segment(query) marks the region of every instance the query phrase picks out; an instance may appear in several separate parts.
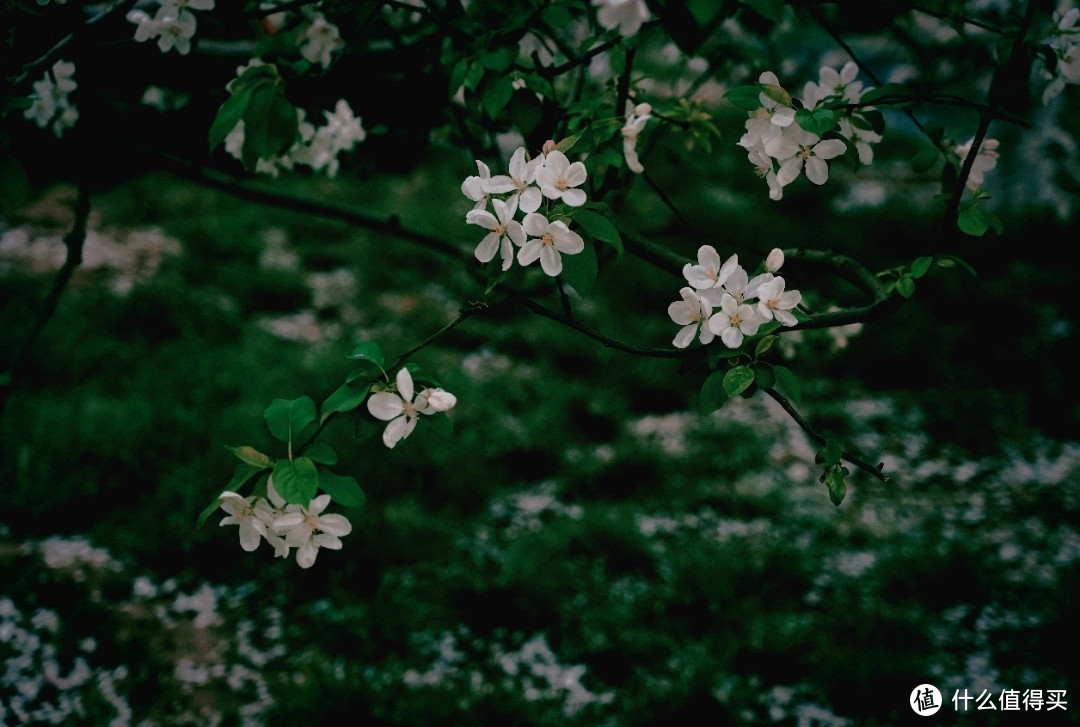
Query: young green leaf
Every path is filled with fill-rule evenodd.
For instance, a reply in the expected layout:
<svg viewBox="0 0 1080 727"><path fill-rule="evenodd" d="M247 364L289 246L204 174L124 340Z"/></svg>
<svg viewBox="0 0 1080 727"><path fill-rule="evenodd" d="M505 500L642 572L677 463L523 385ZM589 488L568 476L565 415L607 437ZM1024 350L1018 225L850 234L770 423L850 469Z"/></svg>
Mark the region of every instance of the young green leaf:
<svg viewBox="0 0 1080 727"><path fill-rule="evenodd" d="M267 468L273 466L273 460L268 456L250 446L245 445L236 447L225 445L238 459L247 464L260 468Z"/></svg>
<svg viewBox="0 0 1080 727"><path fill-rule="evenodd" d="M354 478L349 476L342 476L324 470L319 475L319 487L330 496L332 501L344 507L359 508L365 504L365 494Z"/></svg>
<svg viewBox="0 0 1080 727"><path fill-rule="evenodd" d="M284 459L277 462L273 469L273 477L274 487L286 502L298 504L306 507L317 492L319 485L319 475L314 463L308 457L298 457L292 460Z"/></svg>
<svg viewBox="0 0 1080 727"><path fill-rule="evenodd" d="M314 425L317 417L315 403L311 398L304 396L294 400L275 399L272 403L264 412L264 419L271 434L279 440L290 444L299 440L307 433L308 427Z"/></svg>
<svg viewBox="0 0 1080 727"><path fill-rule="evenodd" d="M591 290L598 273L598 264L594 247L590 242L586 242L582 252L572 255L562 255L563 269L561 275L562 279L576 291L581 298L586 298Z"/></svg>
<svg viewBox="0 0 1080 727"><path fill-rule="evenodd" d="M305 454L306 457L316 463L331 466L335 465L338 460L335 450L329 445L324 442L317 442L306 449Z"/></svg>
<svg viewBox="0 0 1080 727"><path fill-rule="evenodd" d="M916 278L920 278L928 272L933 263L933 257L929 256L923 256L918 258L917 258L912 262L910 267L911 277Z"/></svg>
<svg viewBox="0 0 1080 727"><path fill-rule="evenodd" d="M849 470L839 465L829 466L824 477L829 494L830 500L837 508L842 503L846 495L846 476Z"/></svg>
<svg viewBox="0 0 1080 727"><path fill-rule="evenodd" d="M366 398L370 389L370 383L360 384L354 384L346 382L327 397L322 406L321 410L320 423L324 423L331 414L350 411L358 407Z"/></svg>
<svg viewBox="0 0 1080 727"><path fill-rule="evenodd" d="M701 414L707 415L722 407L729 397L724 386L724 372L715 371L704 380L700 393L699 406Z"/></svg>
<svg viewBox="0 0 1080 727"><path fill-rule="evenodd" d="M572 213L573 220L590 235L600 241L611 245L617 253L617 259L621 260L623 252L623 243L619 231L605 215L594 211L579 209Z"/></svg>
<svg viewBox="0 0 1080 727"><path fill-rule="evenodd" d="M381 371L385 364L385 360L380 345L373 341L360 343L346 358L370 361L377 365Z"/></svg>
<svg viewBox="0 0 1080 727"><path fill-rule="evenodd" d="M741 365L731 368L724 376L723 385L726 393L730 396L735 396L740 394L747 389L753 384L755 376L753 370L748 366Z"/></svg>

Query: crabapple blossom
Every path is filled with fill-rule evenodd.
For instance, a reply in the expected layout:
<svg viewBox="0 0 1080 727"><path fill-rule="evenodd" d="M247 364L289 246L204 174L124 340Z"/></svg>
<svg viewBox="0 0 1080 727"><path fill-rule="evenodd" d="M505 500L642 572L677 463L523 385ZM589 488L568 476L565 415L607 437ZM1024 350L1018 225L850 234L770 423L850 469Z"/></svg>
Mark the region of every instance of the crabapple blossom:
<svg viewBox="0 0 1080 727"><path fill-rule="evenodd" d="M693 288L700 290L720 287L725 283L738 266L738 256L734 254L721 265L721 259L715 248L710 245L701 245L697 255L698 265L685 264L682 272L684 277Z"/></svg>
<svg viewBox="0 0 1080 727"><path fill-rule="evenodd" d="M511 157L509 164L509 175L488 176L482 179L481 186L484 192L491 194L513 193L510 199L516 199L518 209L525 213L535 212L541 205L543 196L540 189L533 185L537 170L544 164L544 159L541 155L526 161L526 148L518 147Z"/></svg>
<svg viewBox="0 0 1080 727"><path fill-rule="evenodd" d="M757 313L762 320L770 320L774 318L785 326L794 326L798 321L790 311L801 301L801 294L798 290L785 291L785 281L783 277L774 277L758 287L756 292L759 300L757 307Z"/></svg>
<svg viewBox="0 0 1080 727"><path fill-rule="evenodd" d="M790 106L784 105L763 92L758 95L762 107L748 113L748 118L745 124L746 131L737 144L744 147L749 148L765 142L769 139L780 134L781 130L792 125L795 119L795 109ZM782 90L777 77L774 73L766 71L759 75L759 83Z"/></svg>
<svg viewBox="0 0 1080 727"><path fill-rule="evenodd" d="M782 139L793 144L795 148L794 154L782 164L776 178L784 187L793 182L804 170L808 180L817 185L823 185L828 179L828 166L826 161L841 155L847 150L844 142L838 139L822 139L818 136L796 125L785 131ZM770 155L779 158L783 152L774 153L770 151ZM770 147L766 142L766 150Z"/></svg>
<svg viewBox="0 0 1080 727"><path fill-rule="evenodd" d="M526 239L522 224L513 219L517 209L517 199L512 197L507 202L497 199L492 200L495 215L484 209L473 209L466 214L466 223L478 225L490 231L477 246L474 253L477 260L483 263L490 262L498 251L501 255L503 271L507 270L511 267L514 255L511 243L519 247L525 244Z"/></svg>
<svg viewBox="0 0 1080 727"><path fill-rule="evenodd" d="M725 293L721 299L720 304L721 309L708 319L708 329L719 338L729 348L737 348L742 345L745 336L753 336L759 329L761 321L756 315L753 307L745 303L739 304L731 294Z"/></svg>
<svg viewBox="0 0 1080 727"><path fill-rule="evenodd" d="M543 272L552 277L559 275L563 270L562 254L572 255L582 252L584 248L584 239L561 221L549 221L543 215L534 212L525 216L522 226L528 239L519 249L517 258L520 265L527 266L539 258Z"/></svg>
<svg viewBox="0 0 1080 727"><path fill-rule="evenodd" d="M320 548L339 550L343 547L340 538L350 533L352 529L351 523L342 514L322 514L331 501L329 493L312 498L307 507L294 504L288 506L286 512L275 521L275 530L282 535L287 546L297 548L296 560L299 566L305 569L313 566Z"/></svg>
<svg viewBox="0 0 1080 727"><path fill-rule="evenodd" d="M461 190L464 195L475 203L473 210L480 210L486 208L490 193L485 187L485 183L489 180L491 176L489 167L482 161L476 160L478 174L466 178L461 186Z"/></svg>
<svg viewBox="0 0 1080 727"><path fill-rule="evenodd" d="M593 0L593 5L598 7L597 18L598 23L607 30L617 29L623 37L635 35L645 21L651 16L644 0Z"/></svg>
<svg viewBox="0 0 1080 727"><path fill-rule="evenodd" d="M644 173L644 168L639 159L636 146L639 133L643 130L647 122L651 117L651 105L642 103L635 106L628 100L627 105L627 119L621 130L623 138L623 150L628 168L635 173Z"/></svg>
<svg viewBox="0 0 1080 727"><path fill-rule="evenodd" d="M838 134L852 141L857 151L860 163L867 165L871 164L873 160L873 149L870 145L881 141L881 135L869 129L862 129L855 126L850 117L844 117L839 120Z"/></svg>
<svg viewBox="0 0 1080 727"><path fill-rule="evenodd" d="M754 166L756 175L766 180L769 191L769 198L775 201L782 199L783 193L783 186L777 181L775 160L768 156L762 144L758 143L748 149L748 159Z"/></svg>
<svg viewBox="0 0 1080 727"><path fill-rule="evenodd" d="M333 54L344 47L344 42L336 25L332 24L320 13L314 13L301 38L299 48L301 55L311 63L322 65L324 69L330 66Z"/></svg>
<svg viewBox="0 0 1080 727"><path fill-rule="evenodd" d="M1000 143L997 139L985 138L981 145L971 167L969 175L966 181L966 186L973 191L980 189L983 185L985 180L985 174L996 166L999 155L998 148ZM962 145L956 147L954 151L962 164L970 152L973 138Z"/></svg>
<svg viewBox="0 0 1080 727"><path fill-rule="evenodd" d="M854 79L858 73L858 67L854 61L849 61L839 70L829 67L822 67L819 71L819 99L831 96L836 96L842 99L846 103L858 103L863 93L862 83Z"/></svg>
<svg viewBox="0 0 1080 727"><path fill-rule="evenodd" d="M408 368L402 367L395 376L396 391L381 391L374 393L368 398L367 407L370 413L378 419L389 422L383 433L383 442L388 448L392 448L414 430L420 414L430 415L450 410L456 403L456 397L440 388L426 389L414 398L414 383Z"/></svg>
<svg viewBox="0 0 1080 727"><path fill-rule="evenodd" d="M540 187L544 197L554 200L560 199L568 205L574 207L582 206L586 200L586 193L582 190L577 188L587 180L587 170L581 161L571 163L564 153L556 149L547 154L543 165L536 170L536 181Z"/></svg>
<svg viewBox="0 0 1080 727"><path fill-rule="evenodd" d="M777 273L785 261L785 252L780 248L773 248L767 256L765 263L766 271L770 273Z"/></svg>
<svg viewBox="0 0 1080 727"><path fill-rule="evenodd" d="M235 524L239 526L239 538L242 549L249 552L254 551L267 533L267 524L265 520L265 514L269 512L269 508L263 499L252 496L244 497L233 491L223 491L220 496L221 502L220 507L227 512L228 516L222 519L218 525L222 526ZM265 511L260 513L260 508Z"/></svg>
<svg viewBox="0 0 1080 727"><path fill-rule="evenodd" d="M1053 98L1061 93L1067 84L1080 84L1080 25L1080 8L1073 7L1064 13L1054 12L1053 17L1055 24L1051 31L1050 47L1056 57L1056 63L1054 72L1045 71L1046 76L1052 81L1044 90L1042 103L1047 104Z"/></svg>
<svg viewBox="0 0 1080 727"><path fill-rule="evenodd" d="M695 290L690 287L684 287L679 290L682 300L671 303L668 307L668 315L673 322L682 326L672 342L676 348L687 348L693 341L698 335L702 344L709 344L714 338L714 333L707 324L712 314L713 305L710 300L711 292L707 290Z"/></svg>
<svg viewBox="0 0 1080 727"><path fill-rule="evenodd" d="M50 128L58 139L68 129L74 126L78 119L78 111L67 95L78 87L74 79L75 65L70 62L58 60L44 77L32 84L31 104L24 110L24 117L33 122L40 128Z"/></svg>

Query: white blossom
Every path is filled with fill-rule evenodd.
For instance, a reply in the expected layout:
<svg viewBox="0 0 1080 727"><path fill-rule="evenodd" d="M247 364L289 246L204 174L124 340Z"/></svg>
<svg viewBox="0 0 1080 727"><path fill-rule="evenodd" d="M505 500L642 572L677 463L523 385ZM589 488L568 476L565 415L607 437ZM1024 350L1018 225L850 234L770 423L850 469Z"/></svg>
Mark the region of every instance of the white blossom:
<svg viewBox="0 0 1080 727"><path fill-rule="evenodd" d="M627 119L621 130L623 138L623 150L628 168L635 173L642 173L644 168L639 159L636 147L639 133L644 129L647 122L651 118L651 106L645 102L635 106L628 100L627 105Z"/></svg>
<svg viewBox="0 0 1080 727"><path fill-rule="evenodd" d="M276 520L275 527L288 546L297 548L296 559L299 566L306 569L313 566L320 548L339 550L343 547L340 538L350 533L352 529L352 525L345 516L338 514L322 514L331 501L331 496L326 494L312 498L307 507L294 504L288 506L286 513Z"/></svg>
<svg viewBox="0 0 1080 727"><path fill-rule="evenodd" d="M710 301L710 292L701 290L695 290L690 287L683 287L680 291L681 300L671 303L668 307L668 315L673 322L682 326L671 343L678 348L687 348L693 341L695 336L699 336L702 344L708 344L713 340L714 334L707 324L712 314L713 305Z"/></svg>
<svg viewBox="0 0 1080 727"><path fill-rule="evenodd" d="M301 38L299 47L301 55L312 64L318 63L327 69L330 65L334 53L344 48L344 42L336 25L332 24L320 13L314 13Z"/></svg>
<svg viewBox="0 0 1080 727"><path fill-rule="evenodd" d="M514 255L511 243L519 247L525 244L526 238L522 224L512 219L516 213L517 198L511 197L508 203L498 199L491 200L495 215L484 209L473 209L466 214L466 223L475 224L489 231L477 246L474 255L482 264L492 260L498 251L501 255L503 271L507 270L511 267Z"/></svg>
<svg viewBox="0 0 1080 727"><path fill-rule="evenodd" d="M740 304L731 294L724 294L720 302L720 310L709 318L708 327L711 332L720 338L724 345L730 348L737 348L742 345L745 336L751 336L757 333L761 320L757 317L753 308L746 303Z"/></svg>
<svg viewBox="0 0 1080 727"><path fill-rule="evenodd" d="M649 10L644 0L593 0L593 5L598 7L597 18L599 24L607 30L616 29L623 36L631 36L636 34L643 23L650 18Z"/></svg>
<svg viewBox="0 0 1080 727"><path fill-rule="evenodd" d="M525 216L522 226L528 239L519 249L517 257L519 264L526 266L539 259L544 272L551 277L559 275L563 270L562 254L572 255L582 252L584 248L584 239L561 221L550 222L543 215L534 212Z"/></svg>
<svg viewBox="0 0 1080 727"><path fill-rule="evenodd" d="M759 299L757 310L759 317L764 320L770 320L774 318L785 326L794 326L798 321L790 311L801 301L801 294L798 290L785 291L785 281L783 277L775 277L759 286L756 292Z"/></svg>
<svg viewBox="0 0 1080 727"><path fill-rule="evenodd" d="M554 149L546 155L544 163L536 172L536 180L544 196L553 200L560 199L568 205L575 207L583 205L587 199L585 191L577 188L586 181L587 172L582 161L571 163L564 153Z"/></svg>

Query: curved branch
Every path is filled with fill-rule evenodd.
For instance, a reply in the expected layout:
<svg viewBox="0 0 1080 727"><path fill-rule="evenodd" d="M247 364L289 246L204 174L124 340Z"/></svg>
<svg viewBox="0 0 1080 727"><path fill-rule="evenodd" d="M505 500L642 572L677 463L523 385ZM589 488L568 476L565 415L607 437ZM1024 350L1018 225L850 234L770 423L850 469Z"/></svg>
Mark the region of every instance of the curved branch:
<svg viewBox="0 0 1080 727"><path fill-rule="evenodd" d="M7 379L0 382L0 415L4 411L9 397L19 379L23 376L36 341L49 321L55 313L62 295L77 268L81 264L83 248L87 234L87 228L90 211L90 198L88 186L84 182L79 184L75 210L75 218L72 229L63 239L66 250L65 260L57 273L50 291L40 307L37 317L29 334L10 362Z"/></svg>
<svg viewBox="0 0 1080 727"><path fill-rule="evenodd" d="M763 391L780 404L780 405L808 436L818 444L824 446L826 441L825 437L816 431L811 425L794 407L788 399L774 389L768 388ZM857 456L845 451L841 453L842 459L871 474L884 483L892 483L891 478L885 475L881 469L882 465L874 466Z"/></svg>

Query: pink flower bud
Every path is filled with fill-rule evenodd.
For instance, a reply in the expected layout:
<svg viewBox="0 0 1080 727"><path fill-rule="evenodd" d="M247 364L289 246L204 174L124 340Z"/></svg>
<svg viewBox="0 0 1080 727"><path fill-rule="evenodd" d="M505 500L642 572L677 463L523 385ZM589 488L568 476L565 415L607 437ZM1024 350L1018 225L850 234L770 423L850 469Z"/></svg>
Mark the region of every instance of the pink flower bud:
<svg viewBox="0 0 1080 727"><path fill-rule="evenodd" d="M545 155L556 149L557 145L555 141L548 139L550 140L545 141L542 147L542 153Z"/></svg>

